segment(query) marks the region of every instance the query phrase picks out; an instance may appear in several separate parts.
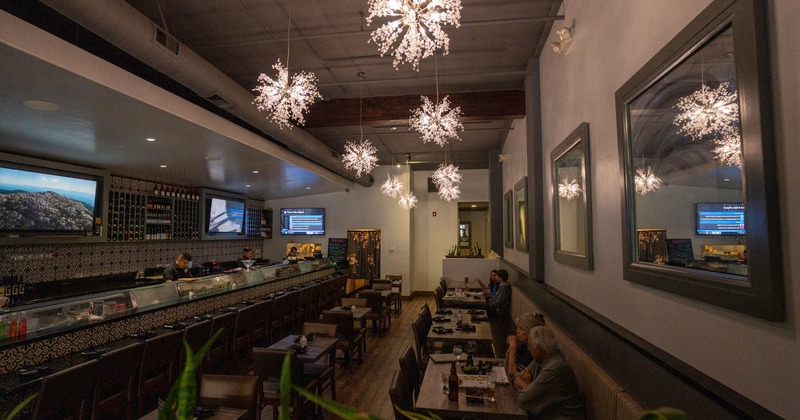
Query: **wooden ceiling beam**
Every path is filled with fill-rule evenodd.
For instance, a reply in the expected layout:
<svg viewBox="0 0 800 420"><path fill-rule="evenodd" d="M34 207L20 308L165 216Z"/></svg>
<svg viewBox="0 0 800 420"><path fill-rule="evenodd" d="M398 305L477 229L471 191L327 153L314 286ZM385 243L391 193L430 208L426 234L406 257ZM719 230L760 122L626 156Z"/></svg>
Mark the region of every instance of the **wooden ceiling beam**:
<svg viewBox="0 0 800 420"><path fill-rule="evenodd" d="M449 96L451 107L460 107L462 114L461 121L521 119L525 116L525 91L513 91L498 91L440 94L440 99ZM412 110L420 106L420 95L406 95L408 96L374 97L363 99L363 125L407 125ZM322 127L359 126L359 98L346 98L318 102L311 106L307 114L305 127L309 128ZM427 94L430 100L435 102L436 94Z"/></svg>

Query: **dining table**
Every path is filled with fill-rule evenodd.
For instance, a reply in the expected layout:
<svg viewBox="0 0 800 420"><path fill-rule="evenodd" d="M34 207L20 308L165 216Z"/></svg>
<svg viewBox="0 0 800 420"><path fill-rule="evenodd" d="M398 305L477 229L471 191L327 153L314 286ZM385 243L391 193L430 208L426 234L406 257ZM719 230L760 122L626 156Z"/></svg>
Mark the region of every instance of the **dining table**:
<svg viewBox="0 0 800 420"><path fill-rule="evenodd" d="M464 381L470 381L470 376L459 374L462 385L459 389L457 401L449 401L447 393L443 392L442 372L450 372L451 364L446 358L439 364L432 359L428 362L415 406L415 412L426 415L432 413L444 418L468 418L491 419L524 420L528 418L527 412L520 407L517 398L517 391L506 381L498 381L495 386L495 400L491 401L485 398L473 401L467 401L467 387L463 385ZM502 359L490 359L476 358L476 361L487 361L498 365L502 364Z"/></svg>
<svg viewBox="0 0 800 420"><path fill-rule="evenodd" d="M458 310L453 310L453 314L441 315L434 315L432 327L428 331L427 337L429 348L452 348L453 345L459 344L463 346L470 341L476 341L479 347L477 355L488 356L494 356L492 348L493 338L490 322L470 322L470 316L466 311L462 312L462 326L474 326L474 331L469 328L459 328L457 324L457 318Z"/></svg>
<svg viewBox="0 0 800 420"><path fill-rule="evenodd" d="M367 325L367 316L372 310L368 307L362 307L348 308L346 309L341 306L336 306L330 309L332 310L341 311L347 311L352 312L354 321L360 321L361 328L362 330L366 329Z"/></svg>
<svg viewBox="0 0 800 420"><path fill-rule="evenodd" d="M330 355L328 361L332 367L335 363L336 357L335 353L337 344L340 339L329 337L314 336L312 339L308 340L306 350L301 352L296 352L297 360L303 363L314 363L326 355ZM282 350L296 346L299 335L291 334L271 345L268 349L278 349Z"/></svg>
<svg viewBox="0 0 800 420"><path fill-rule="evenodd" d="M218 407L211 415L200 417L204 420L243 420L248 418L248 410L238 408L222 407ZM139 419L142 420L157 420L159 412L157 408Z"/></svg>
<svg viewBox="0 0 800 420"><path fill-rule="evenodd" d="M448 308L475 309L484 308L486 304L486 296L482 291L472 292L462 292L458 290L449 290L442 298L444 305Z"/></svg>

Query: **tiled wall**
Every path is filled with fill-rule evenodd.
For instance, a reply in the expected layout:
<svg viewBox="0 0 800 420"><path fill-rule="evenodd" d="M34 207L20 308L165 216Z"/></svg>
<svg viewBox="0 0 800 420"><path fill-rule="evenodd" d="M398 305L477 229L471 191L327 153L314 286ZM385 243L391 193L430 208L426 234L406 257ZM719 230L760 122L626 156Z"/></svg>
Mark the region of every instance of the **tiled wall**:
<svg viewBox="0 0 800 420"><path fill-rule="evenodd" d="M261 239L248 239L244 240L184 241L153 241L121 242L0 246L0 276L18 275L27 283L40 283L58 280L111 274L142 270L149 267L165 266L173 262L178 254L185 251L191 253L195 266L210 261L231 261L239 258L244 247L252 248L257 259L262 257L263 243ZM155 186L154 182L111 176L111 191L139 194L152 194Z"/></svg>

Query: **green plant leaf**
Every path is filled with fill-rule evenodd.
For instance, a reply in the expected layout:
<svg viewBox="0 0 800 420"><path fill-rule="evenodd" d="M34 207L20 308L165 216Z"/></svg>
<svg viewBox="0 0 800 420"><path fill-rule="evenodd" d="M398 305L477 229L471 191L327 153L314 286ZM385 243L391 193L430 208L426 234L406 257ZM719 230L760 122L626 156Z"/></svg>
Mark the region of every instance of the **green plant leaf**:
<svg viewBox="0 0 800 420"><path fill-rule="evenodd" d="M3 414L2 419L5 420L11 420L35 398L38 394L34 393L18 404L9 412L5 414Z"/></svg>
<svg viewBox="0 0 800 420"><path fill-rule="evenodd" d="M656 409L647 411L641 416L640 416L639 420L685 420L688 418L685 412L676 408L670 407L661 407Z"/></svg>
<svg viewBox="0 0 800 420"><path fill-rule="evenodd" d="M281 400L279 412L279 420L290 420L289 408L291 399L291 351L287 352L283 362L280 380L280 400Z"/></svg>

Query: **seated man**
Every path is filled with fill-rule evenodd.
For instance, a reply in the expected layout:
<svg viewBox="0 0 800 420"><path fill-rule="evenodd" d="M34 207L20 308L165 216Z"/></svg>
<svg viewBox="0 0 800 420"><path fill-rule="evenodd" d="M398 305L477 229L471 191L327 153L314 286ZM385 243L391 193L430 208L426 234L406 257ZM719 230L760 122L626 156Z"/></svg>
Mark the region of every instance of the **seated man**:
<svg viewBox="0 0 800 420"><path fill-rule="evenodd" d="M163 279L169 282L181 279L189 279L193 278L191 271L190 263L192 259L191 254L184 252L177 256L175 262L165 269L163 273Z"/></svg>
<svg viewBox="0 0 800 420"><path fill-rule="evenodd" d="M540 313L534 314L526 313L514 320L517 327L515 334L508 336L507 340L508 348L505 355L505 364L508 376L510 377L526 367L534 360L528 348L528 339L530 330L535 327L544 325L544 318Z"/></svg>
<svg viewBox="0 0 800 420"><path fill-rule="evenodd" d="M528 341L529 347L534 360L530 365L512 378L512 383L518 391L518 399L520 406L527 411L537 419L585 419L583 400L579 394L578 384L573 371L562 355L559 349L552 331L546 327L538 326L530 330Z"/></svg>
<svg viewBox="0 0 800 420"><path fill-rule="evenodd" d="M505 315L509 313L509 308L511 300L511 286L508 282L509 273L503 269L497 270L497 277L499 284L495 297L489 302L486 305L487 314L492 315Z"/></svg>
<svg viewBox="0 0 800 420"><path fill-rule="evenodd" d="M240 268L247 268L243 261L246 260L250 260L255 261L254 256L253 250L250 248L244 248L242 254L241 258L238 261L238 265L236 265ZM252 266L252 268L259 268L256 266Z"/></svg>

